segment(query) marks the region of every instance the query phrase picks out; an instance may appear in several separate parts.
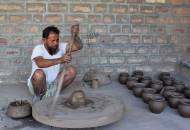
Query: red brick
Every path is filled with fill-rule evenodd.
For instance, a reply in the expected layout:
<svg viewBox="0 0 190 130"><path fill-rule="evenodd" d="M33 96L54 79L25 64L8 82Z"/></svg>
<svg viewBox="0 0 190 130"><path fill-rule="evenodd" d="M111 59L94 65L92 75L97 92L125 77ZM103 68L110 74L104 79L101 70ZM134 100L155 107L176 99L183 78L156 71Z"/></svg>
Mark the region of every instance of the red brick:
<svg viewBox="0 0 190 130"><path fill-rule="evenodd" d="M50 3L52 4L48 4L48 11L51 12L67 12L68 10L68 5L67 4L59 3Z"/></svg>
<svg viewBox="0 0 190 130"><path fill-rule="evenodd" d="M145 23L148 24L157 24L158 23L158 19L160 19L156 16L149 16L145 18Z"/></svg>
<svg viewBox="0 0 190 130"><path fill-rule="evenodd" d="M179 5L184 3L184 0L169 0L168 2L174 5Z"/></svg>
<svg viewBox="0 0 190 130"><path fill-rule="evenodd" d="M14 28L12 25L5 25L3 28L3 32L6 33L13 33L15 29Z"/></svg>
<svg viewBox="0 0 190 130"><path fill-rule="evenodd" d="M103 22L106 23L111 24L109 23L114 23L115 21L114 16L112 15L104 15L103 18Z"/></svg>
<svg viewBox="0 0 190 130"><path fill-rule="evenodd" d="M6 21L6 17L4 15L0 15L0 23L2 23Z"/></svg>
<svg viewBox="0 0 190 130"><path fill-rule="evenodd" d="M190 8L185 7L181 8L183 7L176 7L172 9L173 14L176 15L190 15Z"/></svg>
<svg viewBox="0 0 190 130"><path fill-rule="evenodd" d="M24 12L24 5L21 3L8 3L10 4L6 3L1 3L0 6L0 12Z"/></svg>
<svg viewBox="0 0 190 130"><path fill-rule="evenodd" d="M129 5L129 10L128 8L129 13L138 13L139 11L139 6L135 5Z"/></svg>
<svg viewBox="0 0 190 130"><path fill-rule="evenodd" d="M150 14L154 13L154 9L153 6L141 6L141 10L140 8L141 13Z"/></svg>
<svg viewBox="0 0 190 130"><path fill-rule="evenodd" d="M128 12L128 8L127 5L110 5L110 12L113 13L117 13L124 14Z"/></svg>
<svg viewBox="0 0 190 130"><path fill-rule="evenodd" d="M190 0L185 0L185 4L190 4Z"/></svg>
<svg viewBox="0 0 190 130"><path fill-rule="evenodd" d="M151 36L142 36L142 40L144 44L145 43L152 44L153 42L153 37Z"/></svg>
<svg viewBox="0 0 190 130"><path fill-rule="evenodd" d="M187 24L190 25L190 17L183 17L183 24Z"/></svg>
<svg viewBox="0 0 190 130"><path fill-rule="evenodd" d="M45 12L46 11L45 6L45 4L41 3L28 3L27 2L26 7L27 12Z"/></svg>
<svg viewBox="0 0 190 130"><path fill-rule="evenodd" d="M117 25L119 23L125 23L123 24L128 23L129 23L129 16L125 15L117 15L116 17L116 21Z"/></svg>
<svg viewBox="0 0 190 130"><path fill-rule="evenodd" d="M121 32L121 26L119 25L112 25L110 28L110 32L113 33L117 33Z"/></svg>
<svg viewBox="0 0 190 130"><path fill-rule="evenodd" d="M6 38L0 38L0 45L7 45L8 42Z"/></svg>
<svg viewBox="0 0 190 130"><path fill-rule="evenodd" d="M130 43L136 44L140 44L141 43L140 40L140 36L138 35L133 35L131 36L130 37Z"/></svg>
<svg viewBox="0 0 190 130"><path fill-rule="evenodd" d="M112 2L121 3L125 3L125 0L115 0Z"/></svg>
<svg viewBox="0 0 190 130"><path fill-rule="evenodd" d="M168 43L168 39L167 36L163 35L159 36L156 36L155 39L156 43L161 44L163 44Z"/></svg>
<svg viewBox="0 0 190 130"><path fill-rule="evenodd" d="M101 17L101 15L89 15L88 17L88 21L91 23L101 23L102 22Z"/></svg>
<svg viewBox="0 0 190 130"><path fill-rule="evenodd" d="M32 16L28 15L12 15L11 17L10 15L9 21L12 23L26 23L30 21L31 21Z"/></svg>
<svg viewBox="0 0 190 130"><path fill-rule="evenodd" d="M49 15L45 16L45 21L51 23L61 23L62 21L62 16L60 15Z"/></svg>
<svg viewBox="0 0 190 130"><path fill-rule="evenodd" d="M68 23L77 21L81 22L81 23L85 21L85 15L65 15L64 17L64 21Z"/></svg>
<svg viewBox="0 0 190 130"><path fill-rule="evenodd" d="M122 32L125 33L130 33L131 30L130 25L122 25Z"/></svg>
<svg viewBox="0 0 190 130"><path fill-rule="evenodd" d="M160 20L158 22L162 24L175 24L177 22L175 18L172 16L169 16L165 17L161 17L157 20Z"/></svg>
<svg viewBox="0 0 190 130"><path fill-rule="evenodd" d="M34 16L33 14L33 22L39 23L43 22L43 15L39 14L35 14Z"/></svg>
<svg viewBox="0 0 190 130"><path fill-rule="evenodd" d="M144 1L142 0L127 0L127 3L142 3Z"/></svg>
<svg viewBox="0 0 190 130"><path fill-rule="evenodd" d="M80 13L90 13L92 10L91 4L72 4L70 8L71 12Z"/></svg>
<svg viewBox="0 0 190 130"><path fill-rule="evenodd" d="M97 13L106 13L107 11L107 5L105 4L99 4L95 5L95 7L94 12Z"/></svg>
<svg viewBox="0 0 190 130"><path fill-rule="evenodd" d="M138 15L132 15L131 18L131 24L144 24L144 16Z"/></svg>
<svg viewBox="0 0 190 130"><path fill-rule="evenodd" d="M147 26L133 26L132 31L134 33L146 33L150 32L149 29L149 27Z"/></svg>

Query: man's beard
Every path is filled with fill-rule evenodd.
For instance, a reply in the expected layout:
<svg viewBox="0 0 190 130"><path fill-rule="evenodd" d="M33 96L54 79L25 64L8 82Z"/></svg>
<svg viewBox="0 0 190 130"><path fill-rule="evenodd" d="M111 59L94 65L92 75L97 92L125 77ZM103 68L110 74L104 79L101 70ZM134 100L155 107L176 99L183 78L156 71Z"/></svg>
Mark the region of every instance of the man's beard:
<svg viewBox="0 0 190 130"><path fill-rule="evenodd" d="M53 55L57 53L59 49L58 45L57 44L56 48L47 47L47 49L50 55Z"/></svg>

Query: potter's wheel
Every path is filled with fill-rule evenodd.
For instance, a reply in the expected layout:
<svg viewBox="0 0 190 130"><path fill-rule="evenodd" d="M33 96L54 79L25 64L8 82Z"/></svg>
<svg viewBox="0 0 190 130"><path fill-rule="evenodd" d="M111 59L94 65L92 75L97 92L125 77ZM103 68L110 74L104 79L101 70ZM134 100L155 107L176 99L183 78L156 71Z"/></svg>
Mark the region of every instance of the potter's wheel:
<svg viewBox="0 0 190 130"><path fill-rule="evenodd" d="M121 119L124 114L124 106L122 102L118 99L111 96L104 95L97 93L86 93L86 97L93 102L85 106L80 106L79 108L75 109L70 108L63 103L66 101L68 97L60 95L58 100L57 101L54 111L54 115L50 118L48 115L49 110L52 103L53 98L51 97L45 99L34 104L32 111L33 117L38 121L44 124L56 127L65 128L85 128L96 127L106 125L117 121Z"/></svg>

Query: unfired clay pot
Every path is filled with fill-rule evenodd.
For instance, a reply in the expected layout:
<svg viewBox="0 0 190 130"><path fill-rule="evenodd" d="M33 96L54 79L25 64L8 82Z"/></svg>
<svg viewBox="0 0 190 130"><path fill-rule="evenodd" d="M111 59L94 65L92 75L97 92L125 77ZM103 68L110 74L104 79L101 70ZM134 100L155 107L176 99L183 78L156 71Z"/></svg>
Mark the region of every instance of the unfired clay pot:
<svg viewBox="0 0 190 130"><path fill-rule="evenodd" d="M149 102L151 98L156 92L156 90L152 88L144 88L143 90L142 97L144 102L147 103L148 103L148 100Z"/></svg>
<svg viewBox="0 0 190 130"><path fill-rule="evenodd" d="M189 98L190 100L190 87L184 89L184 93L185 97Z"/></svg>
<svg viewBox="0 0 190 130"><path fill-rule="evenodd" d="M184 100L180 100L178 106L178 111L181 116L186 118L190 118L190 101Z"/></svg>
<svg viewBox="0 0 190 130"><path fill-rule="evenodd" d="M165 98L160 95L154 95L154 97L153 95L148 103L149 108L152 113L156 113L157 114L161 113L164 109L166 105L166 103Z"/></svg>
<svg viewBox="0 0 190 130"><path fill-rule="evenodd" d="M127 80L129 76L129 74L127 72L123 72L119 74L119 78L118 79L121 84L126 84Z"/></svg>
<svg viewBox="0 0 190 130"><path fill-rule="evenodd" d="M126 84L127 88L131 90L132 88L133 90L134 84L138 82L137 80L139 80L135 77L129 77L127 83Z"/></svg>
<svg viewBox="0 0 190 130"><path fill-rule="evenodd" d="M10 117L13 118L24 118L30 116L32 112L32 108L30 103L26 100L16 100L18 101L14 101L9 104L7 110L6 114Z"/></svg>
<svg viewBox="0 0 190 130"><path fill-rule="evenodd" d="M135 96L140 97L142 96L143 89L145 88L145 84L143 83L135 83L134 85L133 92Z"/></svg>
<svg viewBox="0 0 190 130"><path fill-rule="evenodd" d="M172 93L169 97L168 102L170 107L175 108L177 108L179 101L184 98L184 95L183 95L179 93Z"/></svg>

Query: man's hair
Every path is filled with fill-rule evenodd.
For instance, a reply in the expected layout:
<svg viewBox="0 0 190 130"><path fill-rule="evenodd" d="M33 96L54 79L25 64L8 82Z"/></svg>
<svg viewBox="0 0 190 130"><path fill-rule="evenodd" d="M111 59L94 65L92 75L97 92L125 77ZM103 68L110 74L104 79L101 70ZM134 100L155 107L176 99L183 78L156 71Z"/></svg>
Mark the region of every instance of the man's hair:
<svg viewBox="0 0 190 130"><path fill-rule="evenodd" d="M54 26L50 26L46 27L43 31L42 38L48 38L49 34L52 32L56 34L59 34L60 32L58 28Z"/></svg>

